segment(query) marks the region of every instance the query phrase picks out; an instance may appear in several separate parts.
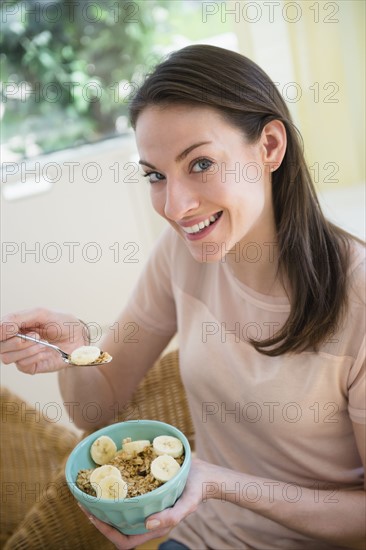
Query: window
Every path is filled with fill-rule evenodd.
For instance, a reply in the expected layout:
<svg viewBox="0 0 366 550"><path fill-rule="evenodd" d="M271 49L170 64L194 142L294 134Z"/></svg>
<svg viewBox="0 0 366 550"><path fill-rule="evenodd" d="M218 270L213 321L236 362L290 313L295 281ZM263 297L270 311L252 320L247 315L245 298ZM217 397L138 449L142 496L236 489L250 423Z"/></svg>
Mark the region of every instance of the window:
<svg viewBox="0 0 366 550"><path fill-rule="evenodd" d="M218 18L208 24L203 21L203 9L207 3L199 1L143 0L48 0L44 1L26 0L1 3L1 17L3 30L1 54L2 131L1 142L3 162L11 162L115 136L128 130L127 113L128 103L146 72L169 50L182 47L193 41L206 41L207 37L216 36L216 44L226 47L235 47L235 35L225 32L229 30Z"/></svg>

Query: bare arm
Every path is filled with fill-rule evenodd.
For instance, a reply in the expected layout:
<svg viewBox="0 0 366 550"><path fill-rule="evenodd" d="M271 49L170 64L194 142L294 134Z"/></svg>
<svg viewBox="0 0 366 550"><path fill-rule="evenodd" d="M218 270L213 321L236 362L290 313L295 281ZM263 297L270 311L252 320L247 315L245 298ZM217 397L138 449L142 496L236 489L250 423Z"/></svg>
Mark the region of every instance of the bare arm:
<svg viewBox="0 0 366 550"><path fill-rule="evenodd" d="M128 311L124 311L117 322L118 334L114 331L110 331L102 342L102 349L112 355L113 359L111 363L97 367L85 368L64 368L59 374L60 389L65 403L77 426L83 429L92 429L116 420L116 411L121 411L125 408L132 396L134 391L148 370L163 351L173 335L160 335L146 331L135 322Z"/></svg>
<svg viewBox="0 0 366 550"><path fill-rule="evenodd" d="M0 356L4 365L15 364L20 371L29 374L34 374L59 371L59 381L64 404L71 418L79 428L90 430L115 420L117 410L123 408L131 397L140 380L164 349L173 335L161 335L150 333L139 327L126 310L118 321L119 334L111 330L102 343L102 349L112 355L113 361L106 365L98 367L67 367L57 352L47 347L15 337L16 332L26 333L50 341L69 353L78 347L86 344L84 325L74 315L61 313L42 308L30 309L5 316L0 323Z"/></svg>

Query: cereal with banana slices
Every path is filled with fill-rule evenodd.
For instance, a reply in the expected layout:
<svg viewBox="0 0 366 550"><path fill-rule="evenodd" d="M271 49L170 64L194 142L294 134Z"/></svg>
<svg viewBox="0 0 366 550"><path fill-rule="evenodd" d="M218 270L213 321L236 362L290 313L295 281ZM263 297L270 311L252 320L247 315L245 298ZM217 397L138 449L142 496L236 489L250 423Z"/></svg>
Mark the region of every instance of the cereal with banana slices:
<svg viewBox="0 0 366 550"><path fill-rule="evenodd" d="M132 441L131 438L125 438L122 443L122 449L112 453L113 457L106 462L102 460L103 455L110 456L110 452L115 448L115 443L104 435L103 439L99 438L94 442L91 448L91 454L95 462L103 464L100 468L92 469L84 469L79 471L76 482L79 489L92 496L100 496L104 498L113 498L115 494L112 489L113 482L117 483L121 478L127 485L127 493L126 498L136 497L152 491L174 476L183 464L185 457L183 447L179 439L168 436L158 436L152 443L147 440ZM108 492L98 492L98 488L93 481L97 476L100 481L103 469L107 469L105 474L109 476ZM113 469L113 475L110 477L110 466L114 466L118 471L117 476ZM160 460L163 456L169 459L165 461Z"/></svg>

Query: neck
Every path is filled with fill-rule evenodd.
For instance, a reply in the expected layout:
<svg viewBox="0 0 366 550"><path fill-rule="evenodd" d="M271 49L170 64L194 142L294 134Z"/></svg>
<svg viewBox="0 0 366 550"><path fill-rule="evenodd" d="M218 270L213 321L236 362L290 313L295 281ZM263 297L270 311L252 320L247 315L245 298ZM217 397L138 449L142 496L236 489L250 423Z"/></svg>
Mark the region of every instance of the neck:
<svg viewBox="0 0 366 550"><path fill-rule="evenodd" d="M289 286L285 276L279 269L277 235L274 220L264 230L264 223L259 231L255 231L236 244L226 255L225 260L236 278L250 288L259 293L276 297L280 296L284 297L289 295Z"/></svg>
<svg viewBox="0 0 366 550"><path fill-rule="evenodd" d="M267 295L278 296L286 296L286 291L279 277L276 243L267 241L261 242L256 241L247 243L237 243L233 249L227 254L225 259L235 277L247 286L259 293Z"/></svg>

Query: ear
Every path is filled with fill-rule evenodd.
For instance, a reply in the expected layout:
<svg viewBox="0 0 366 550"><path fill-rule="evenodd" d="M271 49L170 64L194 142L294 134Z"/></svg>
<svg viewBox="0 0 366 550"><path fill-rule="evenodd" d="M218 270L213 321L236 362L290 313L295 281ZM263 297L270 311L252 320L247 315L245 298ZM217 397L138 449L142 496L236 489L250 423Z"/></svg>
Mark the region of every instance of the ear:
<svg viewBox="0 0 366 550"><path fill-rule="evenodd" d="M287 137L284 124L278 120L274 120L264 126L260 139L262 147L262 160L264 165L267 166L270 172L276 171L281 164L286 151L287 141Z"/></svg>

